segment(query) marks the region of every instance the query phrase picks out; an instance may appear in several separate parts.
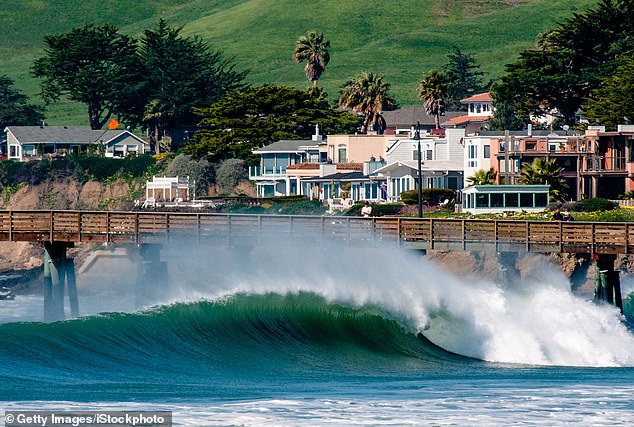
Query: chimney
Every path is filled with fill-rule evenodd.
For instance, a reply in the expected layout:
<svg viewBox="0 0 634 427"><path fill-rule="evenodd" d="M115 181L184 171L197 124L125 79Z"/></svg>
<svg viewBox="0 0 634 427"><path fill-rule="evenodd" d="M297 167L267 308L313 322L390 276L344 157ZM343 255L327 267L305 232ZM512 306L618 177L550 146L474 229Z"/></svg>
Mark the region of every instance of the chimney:
<svg viewBox="0 0 634 427"><path fill-rule="evenodd" d="M319 132L319 126L317 123L315 126L315 133L312 137L312 141L318 142L322 141L322 137Z"/></svg>
<svg viewBox="0 0 634 427"><path fill-rule="evenodd" d="M532 136L532 123L529 123L527 126L527 136L530 137Z"/></svg>

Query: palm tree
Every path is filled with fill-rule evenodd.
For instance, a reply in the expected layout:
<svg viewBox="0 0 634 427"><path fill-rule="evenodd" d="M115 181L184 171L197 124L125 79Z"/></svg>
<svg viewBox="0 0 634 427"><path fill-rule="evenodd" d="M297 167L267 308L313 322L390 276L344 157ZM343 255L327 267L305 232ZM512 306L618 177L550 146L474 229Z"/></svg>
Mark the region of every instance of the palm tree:
<svg viewBox="0 0 634 427"><path fill-rule="evenodd" d="M330 59L330 55L328 49L330 46L330 41L324 40L324 36L322 32L308 31L307 34L299 37L296 42L293 58L297 64L306 61L304 71L309 81L313 82L315 87L319 78L324 70Z"/></svg>
<svg viewBox="0 0 634 427"><path fill-rule="evenodd" d="M435 115L435 124L437 129L440 128L440 116L445 112L445 99L448 94L448 81L445 75L441 72L435 70L431 70L427 74L423 75L418 84L418 97L424 101L424 107L428 115Z"/></svg>
<svg viewBox="0 0 634 427"><path fill-rule="evenodd" d="M483 169L479 170L472 176L466 179L470 186L479 185L488 185L495 184L497 173L492 168L487 171Z"/></svg>
<svg viewBox="0 0 634 427"><path fill-rule="evenodd" d="M364 72L359 76L354 78L346 82L342 88L338 102L341 107L364 115L364 119L362 127L362 131L366 133L370 127L378 133L382 134L386 127L386 122L382 115L383 110L395 108L396 100L388 95L390 84L383 81L383 77L370 72Z"/></svg>
<svg viewBox="0 0 634 427"><path fill-rule="evenodd" d="M535 158L532 163L524 163L520 171L520 182L523 184L535 184L550 185L550 195L552 199L559 200L563 197L562 193L566 186L564 179L560 175L563 169L555 164L555 160L549 160L542 158Z"/></svg>

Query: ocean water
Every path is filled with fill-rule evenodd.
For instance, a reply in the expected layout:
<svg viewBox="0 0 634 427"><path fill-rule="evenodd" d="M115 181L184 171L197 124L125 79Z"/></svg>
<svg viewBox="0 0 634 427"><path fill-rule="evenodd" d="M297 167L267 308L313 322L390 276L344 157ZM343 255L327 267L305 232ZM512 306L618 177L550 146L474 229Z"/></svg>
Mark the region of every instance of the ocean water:
<svg viewBox="0 0 634 427"><path fill-rule="evenodd" d="M486 280L465 279L409 252L387 247L360 249L332 246L316 248L275 241L268 245L244 250L198 246L190 241L165 247L161 256L169 263L168 288L164 294L138 308L135 304L133 280L116 284L106 278L79 278L81 317L60 322L42 323L42 296L21 294L13 301L0 301L0 400L5 410L173 410L175 425L200 426L444 426L571 425L596 426L633 425L634 419L634 335L627 319L611 306L599 305L572 294L567 279L549 263L538 264L514 290L503 289ZM625 294L633 288L624 281Z"/></svg>

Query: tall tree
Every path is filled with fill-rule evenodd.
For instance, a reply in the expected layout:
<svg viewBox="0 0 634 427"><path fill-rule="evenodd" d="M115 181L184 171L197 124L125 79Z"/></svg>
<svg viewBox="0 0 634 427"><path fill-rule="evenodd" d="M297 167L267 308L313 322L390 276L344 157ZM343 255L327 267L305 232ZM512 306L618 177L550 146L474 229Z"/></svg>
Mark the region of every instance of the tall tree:
<svg viewBox="0 0 634 427"><path fill-rule="evenodd" d="M552 199L561 200L564 196L563 192L566 187L565 181L560 175L562 171L562 168L556 165L555 161L542 158L536 158L530 163L524 163L520 171L520 182L523 184L533 184L550 185L550 195Z"/></svg>
<svg viewBox="0 0 634 427"><path fill-rule="evenodd" d="M48 102L55 101L63 96L71 100L87 104L89 122L92 129L101 129L110 119L114 111L130 98L136 89L134 82L138 81L140 70L136 55L136 47L134 39L119 33L117 27L111 25L97 26L89 24L59 35L48 35L44 37L45 55L35 61L32 70L35 77L43 78L41 85L43 98Z"/></svg>
<svg viewBox="0 0 634 427"><path fill-rule="evenodd" d="M634 15L634 0L602 0L595 9L590 9L580 15L576 13L554 29L539 38L536 49L521 52L518 62L507 65L506 73L497 85L504 87L498 92L508 97L505 102L513 107L520 120L525 121L531 114L537 116L548 114L556 115L569 125L574 125L576 113L587 98L592 98L593 92L604 78L612 74L623 58L629 56L634 50L634 27L631 20Z"/></svg>
<svg viewBox="0 0 634 427"><path fill-rule="evenodd" d="M525 127L525 123L521 117L525 117L528 123L528 115L518 115L516 109L516 105L513 101L513 95L507 92L514 91L514 87L507 85L499 85L494 83L491 88L490 94L493 99L493 108L495 112L494 116L489 119L487 125L487 129L500 131L507 130L520 130Z"/></svg>
<svg viewBox="0 0 634 427"><path fill-rule="evenodd" d="M424 101L424 107L427 113L435 116L435 125L437 129L440 128L440 116L445 112L445 100L447 96L448 86L448 82L447 78L443 73L436 70L430 70L427 74L423 75L418 84L418 97Z"/></svg>
<svg viewBox="0 0 634 427"><path fill-rule="evenodd" d="M8 76L4 75L0 77L0 130L8 126L38 125L44 118L43 108L29 103L29 98L13 87L14 83Z"/></svg>
<svg viewBox="0 0 634 427"><path fill-rule="evenodd" d="M450 110L459 111L466 111L467 106L459 101L482 91L485 86L482 79L483 73L479 70L481 65L478 65L472 55L463 53L458 47L454 47L452 52L448 56L449 61L442 70L446 77L447 81L447 91L446 108Z"/></svg>
<svg viewBox="0 0 634 427"><path fill-rule="evenodd" d="M618 124L629 123L634 123L634 58L629 58L616 70L615 74L602 81L601 85L593 94L593 99L589 99L584 106L584 111L586 116L589 120L599 122L607 128L611 130L616 130Z"/></svg>
<svg viewBox="0 0 634 427"><path fill-rule="evenodd" d="M152 144L156 152L160 152L160 144L163 134L180 125L194 125L198 119L193 112L193 107L205 107L220 99L228 91L245 87L243 83L246 72L237 72L232 61L224 58L220 52L213 50L198 37L181 37L181 28L171 28L162 18L156 27L145 31L140 41L139 57L144 71L142 88L138 93L142 103L132 116L148 128Z"/></svg>
<svg viewBox="0 0 634 427"><path fill-rule="evenodd" d="M382 115L382 110L390 110L396 108L396 100L389 95L390 84L383 81L383 77L370 72L364 72L359 76L354 78L346 82L342 88L338 102L340 106L353 112L363 114L364 118L362 126L362 131L367 133L370 128L380 134L384 133L386 126L386 122Z"/></svg>
<svg viewBox="0 0 634 427"><path fill-rule="evenodd" d="M253 154L253 150L282 139L309 139L314 131L316 123L324 133L353 133L360 121L358 117L332 107L322 91L300 90L288 87L264 86L227 93L226 97L209 107L194 109L200 117L200 130L182 150L196 159L205 157L214 162L238 157L251 165L257 164L259 157Z"/></svg>
<svg viewBox="0 0 634 427"><path fill-rule="evenodd" d="M293 57L296 63L306 62L304 70L307 78L316 86L317 82L330 60L330 55L328 51L330 45L330 41L324 40L324 36L322 32L308 31L307 34L299 37L296 42Z"/></svg>

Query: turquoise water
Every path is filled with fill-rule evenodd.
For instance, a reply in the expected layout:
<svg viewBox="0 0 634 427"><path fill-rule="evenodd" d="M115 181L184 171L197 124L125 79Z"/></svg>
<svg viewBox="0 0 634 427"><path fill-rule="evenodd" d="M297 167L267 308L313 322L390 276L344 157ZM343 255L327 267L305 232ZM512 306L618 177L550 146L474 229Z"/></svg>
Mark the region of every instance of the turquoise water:
<svg viewBox="0 0 634 427"><path fill-rule="evenodd" d="M0 398L5 409L172 409L176 425L631 425L634 420L634 336L616 309L596 305L569 293L567 283L555 269L546 265L516 293L501 290L493 284L460 279L429 264L394 251L347 251L343 257L326 254L306 256L306 251L278 250L275 258L266 251L252 253L238 261L231 255L215 254L213 266L193 257L180 260L178 276L172 278L172 292L165 302L138 309L124 309L90 313L89 296L82 299L84 313L81 318L46 324L28 318L41 301L36 297L20 297L0 309Z"/></svg>

